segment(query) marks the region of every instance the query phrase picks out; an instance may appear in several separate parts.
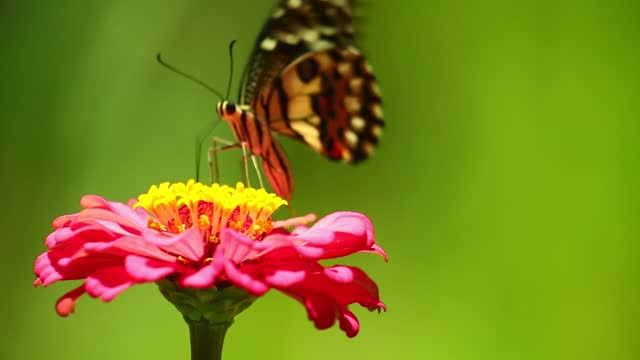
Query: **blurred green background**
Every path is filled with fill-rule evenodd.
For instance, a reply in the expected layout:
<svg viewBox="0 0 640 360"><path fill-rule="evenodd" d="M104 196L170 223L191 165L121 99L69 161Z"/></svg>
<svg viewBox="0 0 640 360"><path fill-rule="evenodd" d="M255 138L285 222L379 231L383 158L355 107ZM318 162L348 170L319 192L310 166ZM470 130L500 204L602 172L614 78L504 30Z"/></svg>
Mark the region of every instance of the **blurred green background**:
<svg viewBox="0 0 640 360"><path fill-rule="evenodd" d="M338 328L316 331L300 304L274 291L238 317L225 342L224 359L268 358L276 359L639 359L639 220L640 8L638 1L459 1L369 1L362 24L362 48L373 65L383 91L387 128L375 156L359 167L330 163L300 144L283 139L298 181L294 205L299 213L352 209L368 214L376 226L378 242L390 253L389 264L373 256L358 256L342 261L362 266L378 283L389 310L380 315L353 307L363 326L357 338L348 340ZM132 287L109 305L87 297L81 299L73 316L60 319L53 310L56 299L77 284L61 283L45 289L32 289L33 263L56 216L77 211L82 194L93 193L124 202L157 182L185 180L194 175L194 136L215 118L215 97L155 64L154 55L161 50L167 60L223 89L228 78L227 43L236 38L236 80L273 1L121 1L4 2L0 3L0 94L2 187L6 201L2 218L4 291L0 305L2 359L187 359L189 350L187 326L153 285ZM224 154L222 181L233 183L238 179L238 154ZM233 137L225 124L216 129L217 136Z"/></svg>

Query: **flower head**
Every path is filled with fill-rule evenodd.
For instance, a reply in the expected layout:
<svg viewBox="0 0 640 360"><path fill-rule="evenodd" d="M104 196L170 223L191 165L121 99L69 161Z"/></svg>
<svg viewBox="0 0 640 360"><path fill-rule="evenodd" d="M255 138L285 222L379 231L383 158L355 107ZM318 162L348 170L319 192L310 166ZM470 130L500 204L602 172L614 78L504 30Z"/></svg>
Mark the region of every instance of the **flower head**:
<svg viewBox="0 0 640 360"><path fill-rule="evenodd" d="M46 286L60 280L84 280L81 285L63 296L56 304L56 310L62 317L72 313L79 297L86 293L108 302L135 283L158 282L166 297L176 290L203 291L230 288L244 290L252 299L274 288L300 301L307 309L309 317L319 329L329 328L337 319L348 336L355 336L359 328L358 320L346 307L355 302L371 310L384 309L384 304L380 301L376 284L359 268L340 265L325 267L318 260L341 257L356 252L374 252L386 258L384 251L375 243L372 224L365 215L353 212L335 212L321 219L312 226L306 225L314 219L313 215L276 222L271 216L286 201L261 189L246 188L240 182L236 187L214 184L210 186L190 180L186 183L164 183L159 186L152 186L148 192L125 204L110 202L96 195L86 195L81 199L82 212L57 218L53 223L54 231L47 237L46 244L49 250L38 257L35 264L36 284ZM295 226L292 232L286 229Z"/></svg>

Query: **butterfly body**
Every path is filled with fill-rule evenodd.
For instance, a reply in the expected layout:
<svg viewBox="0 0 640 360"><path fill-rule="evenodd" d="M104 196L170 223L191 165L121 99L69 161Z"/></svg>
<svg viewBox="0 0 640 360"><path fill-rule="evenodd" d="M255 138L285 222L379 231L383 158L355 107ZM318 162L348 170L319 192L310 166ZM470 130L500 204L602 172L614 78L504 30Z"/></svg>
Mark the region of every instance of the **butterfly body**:
<svg viewBox="0 0 640 360"><path fill-rule="evenodd" d="M353 0L281 0L274 9L258 38L248 65L245 70L237 104L227 101L218 104L218 114L230 124L239 142L243 142L252 153L261 157L265 173L275 192L286 199L290 199L293 191L293 176L285 153L276 140L275 134L287 136L302 142L329 159L355 163L365 159L372 153L384 124L381 106L381 97L371 69L364 57L355 47L353 19Z"/></svg>

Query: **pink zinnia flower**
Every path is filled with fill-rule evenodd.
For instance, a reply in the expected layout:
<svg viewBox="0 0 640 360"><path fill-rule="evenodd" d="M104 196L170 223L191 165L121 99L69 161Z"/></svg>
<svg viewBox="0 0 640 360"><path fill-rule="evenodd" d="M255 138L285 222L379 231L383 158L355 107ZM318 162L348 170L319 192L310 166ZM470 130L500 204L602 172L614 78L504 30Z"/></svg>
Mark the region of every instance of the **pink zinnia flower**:
<svg viewBox="0 0 640 360"><path fill-rule="evenodd" d="M340 265L325 267L318 260L337 258L357 252L373 252L386 258L384 251L375 243L372 223L365 215L353 212L335 212L321 219L309 228L306 224L314 219L313 215L275 222L270 215L287 202L261 189L245 188L240 182L235 188L216 184L209 186L191 180L187 183L164 183L126 204L108 201L96 195L86 195L81 199L82 212L62 216L53 221L54 231L47 237L46 244L49 250L38 257L35 263L36 285L47 286L59 280L84 280L82 284L59 299L55 307L59 315L66 316L73 312L78 298L85 293L108 302L134 284L157 282L165 295L176 304L175 291L201 289L244 289L252 298L235 313L245 308L255 298L274 288L298 300L306 307L310 318L320 330L331 327L337 319L349 338L355 336L359 328L358 320L347 306L356 302L370 310L386 309L380 300L376 284L359 268ZM176 306L187 316L183 304ZM291 232L285 228L295 226Z"/></svg>

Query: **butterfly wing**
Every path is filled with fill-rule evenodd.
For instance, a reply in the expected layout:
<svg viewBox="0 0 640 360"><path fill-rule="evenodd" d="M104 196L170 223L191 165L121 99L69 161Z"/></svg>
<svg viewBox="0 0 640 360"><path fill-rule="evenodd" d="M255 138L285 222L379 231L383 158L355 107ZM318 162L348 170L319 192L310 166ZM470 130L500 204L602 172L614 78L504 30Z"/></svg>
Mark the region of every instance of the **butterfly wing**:
<svg viewBox="0 0 640 360"><path fill-rule="evenodd" d="M279 75L285 67L301 56L313 51L333 47L343 47L353 45L355 32L353 25L354 0L281 0L274 8L257 39L249 62L245 69L238 100L238 104L247 104Z"/></svg>
<svg viewBox="0 0 640 360"><path fill-rule="evenodd" d="M275 78L270 85L253 100L252 107L257 118L265 121L272 130L297 139L307 144L316 151L333 160L341 160L354 163L366 159L373 151L384 124L381 106L381 97L370 67L362 55L353 47L333 48L311 52L301 57L285 68L281 74Z"/></svg>

